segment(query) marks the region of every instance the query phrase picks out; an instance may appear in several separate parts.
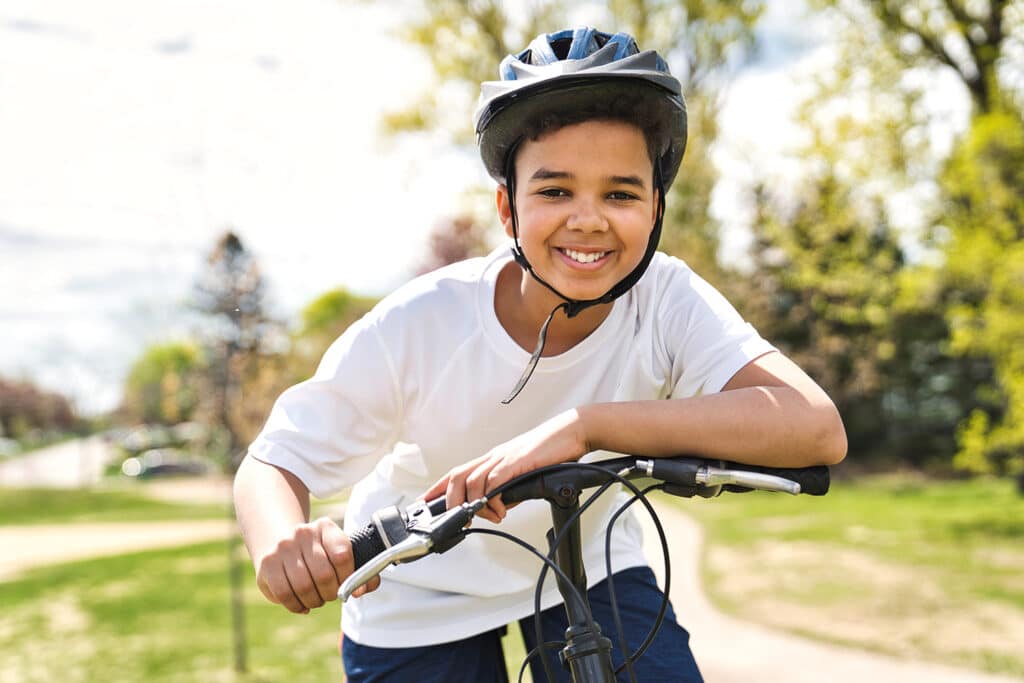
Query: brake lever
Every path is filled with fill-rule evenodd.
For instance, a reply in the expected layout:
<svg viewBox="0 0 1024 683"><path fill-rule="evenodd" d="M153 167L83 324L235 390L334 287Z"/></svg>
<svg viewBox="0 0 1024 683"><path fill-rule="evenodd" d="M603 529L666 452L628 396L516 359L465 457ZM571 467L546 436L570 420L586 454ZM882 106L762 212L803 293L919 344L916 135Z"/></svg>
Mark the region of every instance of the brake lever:
<svg viewBox="0 0 1024 683"><path fill-rule="evenodd" d="M705 486L737 485L759 490L781 492L797 495L802 491L799 483L781 477L755 472L733 470L707 466L703 466L698 469L695 477L698 484Z"/></svg>
<svg viewBox="0 0 1024 683"><path fill-rule="evenodd" d="M379 574L392 563L411 560L421 557L429 553L434 544L429 535L410 534L407 538L377 555L371 560L350 575L342 584L338 591L338 597L344 603L357 588L366 583Z"/></svg>
<svg viewBox="0 0 1024 683"><path fill-rule="evenodd" d="M461 542L465 536L461 532L476 512L486 505L487 501L485 497L461 505L436 516L431 515L428 505L422 502L412 505L404 516L407 522L406 537L375 556L354 572L344 581L338 591L338 596L344 603L357 588L379 574L391 564L415 560L431 552L443 553ZM382 531L380 521L375 519L378 531Z"/></svg>

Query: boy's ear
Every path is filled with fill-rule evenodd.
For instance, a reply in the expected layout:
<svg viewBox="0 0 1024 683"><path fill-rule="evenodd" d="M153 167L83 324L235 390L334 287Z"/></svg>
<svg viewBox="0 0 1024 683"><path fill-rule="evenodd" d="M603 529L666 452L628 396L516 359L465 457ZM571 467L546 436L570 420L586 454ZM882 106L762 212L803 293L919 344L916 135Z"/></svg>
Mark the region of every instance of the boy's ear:
<svg viewBox="0 0 1024 683"><path fill-rule="evenodd" d="M513 233L511 215L511 210L508 193L507 186L503 184L497 187L496 194L496 202L499 220L500 220L507 236L513 237Z"/></svg>

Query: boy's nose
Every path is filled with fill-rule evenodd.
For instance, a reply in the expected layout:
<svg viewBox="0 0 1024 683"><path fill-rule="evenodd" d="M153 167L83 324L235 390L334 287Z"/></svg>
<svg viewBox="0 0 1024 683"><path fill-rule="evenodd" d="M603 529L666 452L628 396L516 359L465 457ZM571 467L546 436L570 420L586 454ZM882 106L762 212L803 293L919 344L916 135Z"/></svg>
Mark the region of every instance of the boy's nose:
<svg viewBox="0 0 1024 683"><path fill-rule="evenodd" d="M567 227L572 230L576 230L586 232L595 232L606 231L609 227L608 222L600 211L590 202L579 202L570 216L567 221Z"/></svg>

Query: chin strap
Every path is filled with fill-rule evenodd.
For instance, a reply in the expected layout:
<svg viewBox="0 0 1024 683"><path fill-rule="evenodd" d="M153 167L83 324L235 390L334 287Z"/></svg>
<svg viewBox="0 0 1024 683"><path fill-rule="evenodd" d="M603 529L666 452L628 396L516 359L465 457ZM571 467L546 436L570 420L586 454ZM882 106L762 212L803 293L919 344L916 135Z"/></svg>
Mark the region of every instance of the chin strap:
<svg viewBox="0 0 1024 683"><path fill-rule="evenodd" d="M536 281L563 300L550 313L541 328L536 346L526 367L515 387L502 404L508 405L522 390L532 375L543 353L548 328L558 310L564 310L567 318L571 319L586 309L596 305L610 303L630 289L643 275L653 257L659 243L665 209L665 195L660 163L654 163L654 188L658 196L657 214L644 256L636 268L601 297L587 300L576 300L564 295L537 274L525 256L519 243L517 214L515 206L515 177L514 158L522 137L511 146L506 158L505 178L514 243L512 250L513 259Z"/></svg>
<svg viewBox="0 0 1024 683"><path fill-rule="evenodd" d="M567 317L571 317L568 313L569 302L563 302L553 309L542 326L539 334L537 344L525 369L514 388L507 398L500 402L506 406L512 402L525 386L532 375L542 355L546 341L547 330L556 313L561 309L567 310Z"/></svg>

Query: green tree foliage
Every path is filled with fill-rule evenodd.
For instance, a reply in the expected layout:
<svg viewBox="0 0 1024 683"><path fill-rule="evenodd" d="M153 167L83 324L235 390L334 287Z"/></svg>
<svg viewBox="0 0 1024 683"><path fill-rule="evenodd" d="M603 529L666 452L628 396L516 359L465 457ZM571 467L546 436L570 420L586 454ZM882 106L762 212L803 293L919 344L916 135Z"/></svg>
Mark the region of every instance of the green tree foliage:
<svg viewBox="0 0 1024 683"><path fill-rule="evenodd" d="M952 334L951 344L954 354L992 359L995 381L978 388L984 405L973 411L959 433L958 465L974 471L1009 473L1024 477L1024 127L1019 112L998 112L978 117L951 159L941 179L946 201L943 222L949 233L943 250L947 257L941 276L948 289L947 317Z"/></svg>
<svg viewBox="0 0 1024 683"><path fill-rule="evenodd" d="M375 298L357 296L342 288L337 288L323 293L311 302L301 311L298 329L293 333L291 350L285 363L287 368L287 384L292 384L309 378L329 346L336 339L351 325L371 309L377 302Z"/></svg>
<svg viewBox="0 0 1024 683"><path fill-rule="evenodd" d="M785 204L760 190L757 202L760 212L754 224L755 238L753 287L744 303L745 312L757 322L759 329L828 390L845 418L851 449L861 455L879 448L887 438L887 422L882 418L888 381L885 369L897 351L890 337L891 309L897 295L896 276L905 260L882 207L876 201L862 202L826 166L820 176L807 179L795 199Z"/></svg>
<svg viewBox="0 0 1024 683"><path fill-rule="evenodd" d="M937 84L961 81L974 118L1007 105L1019 84L1020 55L1024 2L961 3L950 0L820 0L813 3L833 20L837 38L834 65L820 74L800 118L812 140L800 153L810 169L797 196L802 212L778 213L784 197L757 193L764 225L757 227L759 246L775 259L758 258L756 278L769 283L781 273L780 293L783 301L814 301L842 291L853 308L861 307L863 327L838 326L825 307L792 308L802 328L818 329L820 337L782 337L818 376L843 407L853 450L859 456L877 453L919 463L937 457L950 458L957 429L990 393L976 389L991 384L996 353L992 345L968 353L954 330L960 319L946 311L953 302L947 276L967 248L963 242L947 241L927 253L926 232L900 231L895 215L909 201L920 213L942 216L950 205L964 206L950 197L948 180L939 181L947 153L938 140L951 129L953 108L936 96ZM799 264L810 256L803 240L806 223L798 218L814 205L820 208L814 230L823 256L821 279L803 278ZM974 430L961 429L965 437L988 430L988 418L974 417ZM860 237L831 244L843 225ZM820 365L853 370L852 376L825 372ZM771 321L762 321L764 306L753 314L763 329L771 329ZM857 246L881 240L867 254L858 252ZM855 275L848 266L851 258L860 260L860 273ZM911 245L916 256L908 260L899 246ZM991 229L985 218L974 222L979 232ZM858 291L855 283L869 283L869 289ZM778 296L767 310L778 312ZM926 216L919 229L936 219Z"/></svg>
<svg viewBox="0 0 1024 683"><path fill-rule="evenodd" d="M185 341L158 344L146 349L131 367L125 383L121 414L131 421L171 425L191 420L199 404L201 392L201 379L205 368L200 348L194 343Z"/></svg>
<svg viewBox="0 0 1024 683"><path fill-rule="evenodd" d="M1004 103L1003 82L1019 79L1024 73L1024 66L1020 62L1024 45L1024 5L1018 0L988 0L981 2L958 0L873 0L866 3L871 12L878 18L898 49L893 52L901 56L907 68L914 68L922 65L947 67L953 71L966 87L976 110L982 113L998 110Z"/></svg>

